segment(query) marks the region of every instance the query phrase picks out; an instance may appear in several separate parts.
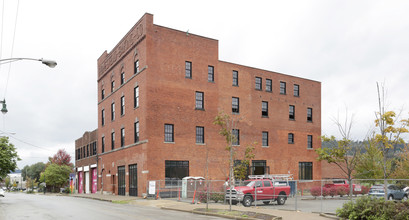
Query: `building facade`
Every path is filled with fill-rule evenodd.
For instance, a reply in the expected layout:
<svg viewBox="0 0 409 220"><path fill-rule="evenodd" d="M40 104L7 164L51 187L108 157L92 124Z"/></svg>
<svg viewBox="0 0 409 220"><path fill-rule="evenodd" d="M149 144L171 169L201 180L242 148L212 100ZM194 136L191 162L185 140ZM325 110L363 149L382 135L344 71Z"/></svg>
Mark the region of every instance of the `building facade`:
<svg viewBox="0 0 409 220"><path fill-rule="evenodd" d="M75 188L77 193L97 193L97 162L98 158L97 153L97 137L98 139L97 129L90 132L88 131L83 134L83 136L75 141L75 166L76 170L75 183Z"/></svg>
<svg viewBox="0 0 409 220"><path fill-rule="evenodd" d="M229 115L234 122L233 133L237 138L234 142L238 159L243 157L246 146L255 142L255 157L250 163L249 174L293 174L296 179L308 180L321 178L321 166L314 149L321 148L321 86L320 82L222 61L218 57L218 42L219 41L153 24L153 15L145 14L114 48L110 53L104 52L98 60L98 115L97 156L98 188L107 193L122 195L140 196L146 192L148 180L167 180L165 187L173 185L171 181L188 176L204 176L210 179L224 180L228 175L229 154L226 150L226 139L219 134L220 127L213 123L216 116L221 112ZM206 173L206 164L208 164L208 177Z"/></svg>

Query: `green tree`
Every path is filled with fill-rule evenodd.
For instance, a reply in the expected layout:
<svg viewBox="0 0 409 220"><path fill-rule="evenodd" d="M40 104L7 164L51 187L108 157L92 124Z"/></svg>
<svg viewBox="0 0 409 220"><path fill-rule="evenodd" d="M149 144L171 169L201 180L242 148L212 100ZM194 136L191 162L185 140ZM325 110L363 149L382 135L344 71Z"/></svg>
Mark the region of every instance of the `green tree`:
<svg viewBox="0 0 409 220"><path fill-rule="evenodd" d="M4 179L9 173L14 172L17 168L17 161L21 160L19 157L13 144L9 143L9 141L8 137L1 137L0 140L0 181Z"/></svg>
<svg viewBox="0 0 409 220"><path fill-rule="evenodd" d="M326 161L331 164L332 163L339 167L344 177L348 179L349 184L350 188L350 195L352 195L353 190L352 179L357 163L359 159L359 155L362 147L361 144L351 141L350 136L350 132L352 127L353 121L351 115L351 119L348 119L348 115L346 111L346 116L345 123L341 125L339 118L333 121L337 126L339 131L342 138L337 140L334 136L329 137L325 136L322 137L322 140L330 144L330 146L325 148L316 149L318 156L317 161Z"/></svg>
<svg viewBox="0 0 409 220"><path fill-rule="evenodd" d="M70 166L64 165L58 166L60 165L54 164L50 164L41 175L40 180L41 182L45 182L47 186L50 186L59 188L64 186L64 185L68 183L69 175L70 174L72 170Z"/></svg>
<svg viewBox="0 0 409 220"><path fill-rule="evenodd" d="M393 151L394 147L399 144L405 144L405 143L401 135L409 132L407 128L409 125L409 119L400 120L400 117L393 111L387 111L385 108L386 105L384 88L382 85L382 91L380 91L379 85L377 83L379 112L376 112L376 116L375 125L379 129L379 133L376 133L373 139L376 143L382 154L382 167L384 183L385 190L387 183L387 178L391 175L393 171L389 165L391 162L391 158L394 158L395 151ZM385 199L387 199L387 189L385 191Z"/></svg>
<svg viewBox="0 0 409 220"><path fill-rule="evenodd" d="M8 191L10 189L11 185L11 181L9 176L8 175L5 179L5 185Z"/></svg>
<svg viewBox="0 0 409 220"><path fill-rule="evenodd" d="M355 178L360 179L382 179L383 177L383 171L382 173L383 167L383 162L382 164L383 158L382 153L378 147L376 142L373 138L369 138L369 140L365 142L365 153L362 154L356 166L356 172L354 176ZM389 169L391 166L391 162L390 161L387 165ZM374 183L374 180L369 182Z"/></svg>
<svg viewBox="0 0 409 220"><path fill-rule="evenodd" d="M407 144L404 149L400 154L398 159L396 163L396 166L392 174L391 175L392 178L399 179L409 179L409 147Z"/></svg>

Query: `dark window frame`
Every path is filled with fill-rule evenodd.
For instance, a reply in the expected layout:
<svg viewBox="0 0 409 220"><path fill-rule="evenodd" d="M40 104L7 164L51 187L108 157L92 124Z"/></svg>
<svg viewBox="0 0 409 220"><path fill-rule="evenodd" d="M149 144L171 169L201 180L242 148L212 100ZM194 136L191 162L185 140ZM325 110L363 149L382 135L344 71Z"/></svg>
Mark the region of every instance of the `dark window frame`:
<svg viewBox="0 0 409 220"><path fill-rule="evenodd" d="M240 107L239 98L237 97L232 97L232 113L238 114L240 111Z"/></svg>
<svg viewBox="0 0 409 220"><path fill-rule="evenodd" d="M280 94L286 95L286 82L280 81Z"/></svg>
<svg viewBox="0 0 409 220"><path fill-rule="evenodd" d="M139 64L139 59L138 59L134 61L134 74L136 74L140 71Z"/></svg>
<svg viewBox="0 0 409 220"><path fill-rule="evenodd" d="M114 150L115 148L115 132L111 132L111 150Z"/></svg>
<svg viewBox="0 0 409 220"><path fill-rule="evenodd" d="M105 97L105 89L101 89L101 99L102 101Z"/></svg>
<svg viewBox="0 0 409 220"><path fill-rule="evenodd" d="M262 117L268 117L268 102L266 101L262 101L262 109L261 114L262 112Z"/></svg>
<svg viewBox="0 0 409 220"><path fill-rule="evenodd" d="M199 144L203 144L205 143L204 128L205 127L200 126L196 126L196 143Z"/></svg>
<svg viewBox="0 0 409 220"><path fill-rule="evenodd" d="M121 147L124 147L125 145L125 128L121 128Z"/></svg>
<svg viewBox="0 0 409 220"><path fill-rule="evenodd" d="M125 72L122 72L120 76L121 76L121 84L122 86L125 82Z"/></svg>
<svg viewBox="0 0 409 220"><path fill-rule="evenodd" d="M168 187L179 186L180 182L184 177L189 176L189 161L181 161L165 160L165 187Z"/></svg>
<svg viewBox="0 0 409 220"><path fill-rule="evenodd" d="M255 90L260 90L261 92L262 88L262 78L260 77L255 77Z"/></svg>
<svg viewBox="0 0 409 220"><path fill-rule="evenodd" d="M112 80L111 83L111 93L114 92L115 88L115 80Z"/></svg>
<svg viewBox="0 0 409 220"><path fill-rule="evenodd" d="M134 87L134 108L140 107L139 106L139 86L135 86L137 87Z"/></svg>
<svg viewBox="0 0 409 220"><path fill-rule="evenodd" d="M269 135L268 131L263 131L262 134L262 146L266 146L265 147L269 146Z"/></svg>
<svg viewBox="0 0 409 220"><path fill-rule="evenodd" d="M188 61L185 61L185 78L193 79L192 78L192 62Z"/></svg>
<svg viewBox="0 0 409 220"><path fill-rule="evenodd" d="M102 109L101 112L101 125L104 126L105 124L105 109Z"/></svg>
<svg viewBox="0 0 409 220"><path fill-rule="evenodd" d="M311 135L307 135L307 149L313 149L313 136Z"/></svg>
<svg viewBox="0 0 409 220"><path fill-rule="evenodd" d="M295 141L294 140L295 137L293 133L288 133L288 144L294 144Z"/></svg>
<svg viewBox="0 0 409 220"><path fill-rule="evenodd" d="M295 106L293 105L289 105L289 120L295 120Z"/></svg>
<svg viewBox="0 0 409 220"><path fill-rule="evenodd" d="M209 64L208 69L208 82L213 82L215 81L214 76L214 66L210 66Z"/></svg>
<svg viewBox="0 0 409 220"><path fill-rule="evenodd" d="M240 146L240 130L238 129L232 129L231 136L232 134L232 143L230 143L234 146Z"/></svg>
<svg viewBox="0 0 409 220"><path fill-rule="evenodd" d="M299 162L299 180L313 180L313 162Z"/></svg>
<svg viewBox="0 0 409 220"><path fill-rule="evenodd" d="M115 119L115 102L111 103L111 121L114 121Z"/></svg>
<svg viewBox="0 0 409 220"><path fill-rule="evenodd" d="M265 91L270 92L272 92L272 80L270 79L266 79L266 86Z"/></svg>
<svg viewBox="0 0 409 220"><path fill-rule="evenodd" d="M122 117L125 113L125 98L123 95L121 98L121 115Z"/></svg>
<svg viewBox="0 0 409 220"><path fill-rule="evenodd" d="M195 94L195 109L198 110L204 110L204 92L196 91Z"/></svg>
<svg viewBox="0 0 409 220"><path fill-rule="evenodd" d="M294 84L294 95L295 97L299 97L300 96L300 92L299 85L298 84Z"/></svg>
<svg viewBox="0 0 409 220"><path fill-rule="evenodd" d="M307 108L307 122L312 122L313 120L313 109L311 108Z"/></svg>
<svg viewBox="0 0 409 220"><path fill-rule="evenodd" d="M134 123L134 141L135 143L139 142L139 134L140 136L139 131L139 121L138 121Z"/></svg>
<svg viewBox="0 0 409 220"><path fill-rule="evenodd" d="M234 70L232 72L232 85L235 86L239 86L239 80L238 71Z"/></svg>
<svg viewBox="0 0 409 220"><path fill-rule="evenodd" d="M104 153L105 151L105 136L102 136L101 141L101 149L102 147L101 152Z"/></svg>
<svg viewBox="0 0 409 220"><path fill-rule="evenodd" d="M166 142L173 143L174 141L174 124L165 124L164 127L164 142Z"/></svg>

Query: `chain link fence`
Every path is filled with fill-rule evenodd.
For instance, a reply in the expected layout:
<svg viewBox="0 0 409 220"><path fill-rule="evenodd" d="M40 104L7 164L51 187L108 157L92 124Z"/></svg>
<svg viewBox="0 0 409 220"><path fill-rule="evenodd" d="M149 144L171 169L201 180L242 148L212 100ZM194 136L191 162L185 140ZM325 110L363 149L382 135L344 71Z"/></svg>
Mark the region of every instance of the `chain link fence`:
<svg viewBox="0 0 409 220"><path fill-rule="evenodd" d="M295 180L283 183L282 181L274 181L269 184L263 180L253 180L249 182L241 181L236 181L235 186L231 191L226 181L220 180L212 180L196 179L195 178L182 180L160 180L148 181L148 185L146 191L149 198L156 199L170 199L192 204L204 203L213 204L229 204L232 197L232 205L247 206L258 206L271 209L292 210L307 212L333 213L345 203L370 194L375 197L384 197L383 179L353 179L351 188L347 180L343 179L332 179L303 181ZM387 179L387 198L393 200L407 200L409 191L409 179ZM284 198L286 201L279 201Z"/></svg>

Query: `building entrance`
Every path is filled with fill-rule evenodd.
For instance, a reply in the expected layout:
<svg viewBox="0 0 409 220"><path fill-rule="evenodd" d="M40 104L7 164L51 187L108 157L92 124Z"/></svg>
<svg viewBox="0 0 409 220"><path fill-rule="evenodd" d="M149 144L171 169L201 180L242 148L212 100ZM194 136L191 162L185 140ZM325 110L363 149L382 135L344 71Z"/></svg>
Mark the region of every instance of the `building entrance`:
<svg viewBox="0 0 409 220"><path fill-rule="evenodd" d="M119 166L118 169L118 195L125 195L126 186L125 181L125 166Z"/></svg>
<svg viewBox="0 0 409 220"><path fill-rule="evenodd" d="M129 165L129 196L138 196L137 181L137 164L132 164L134 165Z"/></svg>

